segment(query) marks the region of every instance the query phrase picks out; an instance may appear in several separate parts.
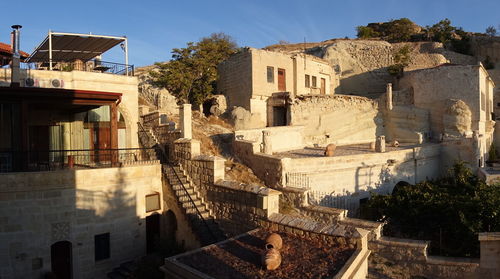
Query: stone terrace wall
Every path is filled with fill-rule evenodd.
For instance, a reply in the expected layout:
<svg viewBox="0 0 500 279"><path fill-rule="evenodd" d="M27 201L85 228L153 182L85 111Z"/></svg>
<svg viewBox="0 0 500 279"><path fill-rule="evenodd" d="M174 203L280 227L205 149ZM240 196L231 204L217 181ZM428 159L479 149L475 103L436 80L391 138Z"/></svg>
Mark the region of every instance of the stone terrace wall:
<svg viewBox="0 0 500 279"><path fill-rule="evenodd" d="M234 235L240 234L259 226L259 221L264 220L273 213L278 213L279 209L279 197L281 192L267 188L254 185L248 185L230 181L221 181L212 185L206 185L206 200L209 204L219 224L225 232Z"/></svg>
<svg viewBox="0 0 500 279"><path fill-rule="evenodd" d="M260 146L257 142L242 140L235 140L233 143L233 149L234 153L241 161L252 169L256 176L265 181L267 186L272 187L284 185L283 184L284 175L282 170L283 160L274 156L265 154L260 152Z"/></svg>
<svg viewBox="0 0 500 279"><path fill-rule="evenodd" d="M443 278L476 278L476 270L480 267L477 259L439 257L427 256L427 250L428 242L413 240L383 237L378 240L369 242L369 249L373 251L370 261L370 273L382 277L407 279L420 277L427 278L433 278L438 279Z"/></svg>
<svg viewBox="0 0 500 279"><path fill-rule="evenodd" d="M270 138L271 143L273 152L279 152L303 148L305 145L303 141L304 126L282 126L280 127L269 127L261 129L257 129L239 130L234 133L236 139L240 140L244 140L254 142L260 146L263 140L263 131L269 132Z"/></svg>
<svg viewBox="0 0 500 279"><path fill-rule="evenodd" d="M196 189L207 203L212 213L223 230L230 235L235 235L248 231L249 229L257 227L259 220L265 219L270 215L279 211L279 197L281 192L264 187L252 185L242 184L237 182L224 180L225 172L225 160L217 156L200 155L200 141L184 139L175 140L174 146L174 150L175 159L180 162Z"/></svg>
<svg viewBox="0 0 500 279"><path fill-rule="evenodd" d="M295 98L290 105L290 110L291 120L290 125L305 126L304 133L304 141L309 144L314 143L322 144L333 143L340 145L373 142L377 135L383 135L383 120L376 101L364 97L341 95L335 95L333 96L303 96Z"/></svg>

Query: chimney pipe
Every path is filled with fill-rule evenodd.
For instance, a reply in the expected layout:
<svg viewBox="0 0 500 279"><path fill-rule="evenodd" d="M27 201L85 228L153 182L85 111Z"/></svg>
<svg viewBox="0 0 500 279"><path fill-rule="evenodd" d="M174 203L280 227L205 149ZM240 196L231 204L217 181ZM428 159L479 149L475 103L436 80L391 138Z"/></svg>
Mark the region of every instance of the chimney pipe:
<svg viewBox="0 0 500 279"><path fill-rule="evenodd" d="M20 29L23 27L20 25L12 25L11 28L13 29L12 34L12 52L13 50L11 69L11 87L19 87L20 85Z"/></svg>

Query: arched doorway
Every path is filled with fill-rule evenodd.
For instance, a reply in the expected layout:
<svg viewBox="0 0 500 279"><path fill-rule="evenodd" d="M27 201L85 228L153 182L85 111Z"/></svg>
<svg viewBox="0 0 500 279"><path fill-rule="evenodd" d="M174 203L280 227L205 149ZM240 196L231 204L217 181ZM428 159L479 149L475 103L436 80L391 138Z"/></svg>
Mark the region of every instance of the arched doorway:
<svg viewBox="0 0 500 279"><path fill-rule="evenodd" d="M397 183L394 187L392 193L392 195L394 195L402 188L408 186L412 185L411 184L405 181L401 181Z"/></svg>
<svg viewBox="0 0 500 279"><path fill-rule="evenodd" d="M62 279L72 279L72 246L71 242L67 241L60 241L51 245L51 268L52 272L55 276L55 278Z"/></svg>
<svg viewBox="0 0 500 279"><path fill-rule="evenodd" d="M160 234L160 214L156 213L154 213L151 215L146 217L146 243L147 253L151 253L155 251L155 247L159 244Z"/></svg>
<svg viewBox="0 0 500 279"><path fill-rule="evenodd" d="M165 223L164 225L165 233L165 237L168 242L168 244L172 246L176 243L176 239L177 223L176 217L172 210L168 210L165 214L165 218L164 219Z"/></svg>

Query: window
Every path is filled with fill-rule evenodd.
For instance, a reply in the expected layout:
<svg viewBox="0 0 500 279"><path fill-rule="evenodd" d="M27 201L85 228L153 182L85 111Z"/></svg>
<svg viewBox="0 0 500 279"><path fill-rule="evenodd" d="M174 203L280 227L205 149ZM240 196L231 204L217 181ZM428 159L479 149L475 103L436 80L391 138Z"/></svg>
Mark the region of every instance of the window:
<svg viewBox="0 0 500 279"><path fill-rule="evenodd" d="M268 66L267 67L267 82L270 83L274 83L274 67Z"/></svg>
<svg viewBox="0 0 500 279"><path fill-rule="evenodd" d="M155 194L146 195L146 202L145 206L146 208L146 212L148 212L155 211L160 209L160 197L159 193L155 193Z"/></svg>
<svg viewBox="0 0 500 279"><path fill-rule="evenodd" d="M95 241L95 262L110 258L110 233L105 233L103 234L95 235L94 239Z"/></svg>
<svg viewBox="0 0 500 279"><path fill-rule="evenodd" d="M315 88L317 87L317 80L316 76L312 76L312 87Z"/></svg>
<svg viewBox="0 0 500 279"><path fill-rule="evenodd" d="M305 77L305 87L308 88L310 87L310 76L306 74Z"/></svg>

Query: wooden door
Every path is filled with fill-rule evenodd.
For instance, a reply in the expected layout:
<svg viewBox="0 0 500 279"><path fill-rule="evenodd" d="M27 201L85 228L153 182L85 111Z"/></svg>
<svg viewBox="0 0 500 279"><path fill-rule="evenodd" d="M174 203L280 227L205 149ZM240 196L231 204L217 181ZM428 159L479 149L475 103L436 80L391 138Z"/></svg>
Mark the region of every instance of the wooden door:
<svg viewBox="0 0 500 279"><path fill-rule="evenodd" d="M52 272L55 276L55 278L62 279L72 279L72 246L71 242L67 241L60 241L51 245L51 268Z"/></svg>
<svg viewBox="0 0 500 279"><path fill-rule="evenodd" d="M279 107L275 106L277 107L273 107L273 126L285 126L287 125L286 116L286 107L282 106Z"/></svg>
<svg viewBox="0 0 500 279"><path fill-rule="evenodd" d="M109 125L106 127L94 127L90 130L92 142L91 149L95 150L94 153L94 162L110 161L111 159L110 155L111 155L109 150L111 146L111 135Z"/></svg>
<svg viewBox="0 0 500 279"><path fill-rule="evenodd" d="M286 76L285 69L278 68L278 91L283 92L287 91L286 90Z"/></svg>
<svg viewBox="0 0 500 279"><path fill-rule="evenodd" d="M325 78L321 78L321 83L320 94L325 95L326 93L326 82Z"/></svg>
<svg viewBox="0 0 500 279"><path fill-rule="evenodd" d="M49 160L49 126L29 126L29 137L30 157L29 155L30 164L38 164L42 163L46 164Z"/></svg>

